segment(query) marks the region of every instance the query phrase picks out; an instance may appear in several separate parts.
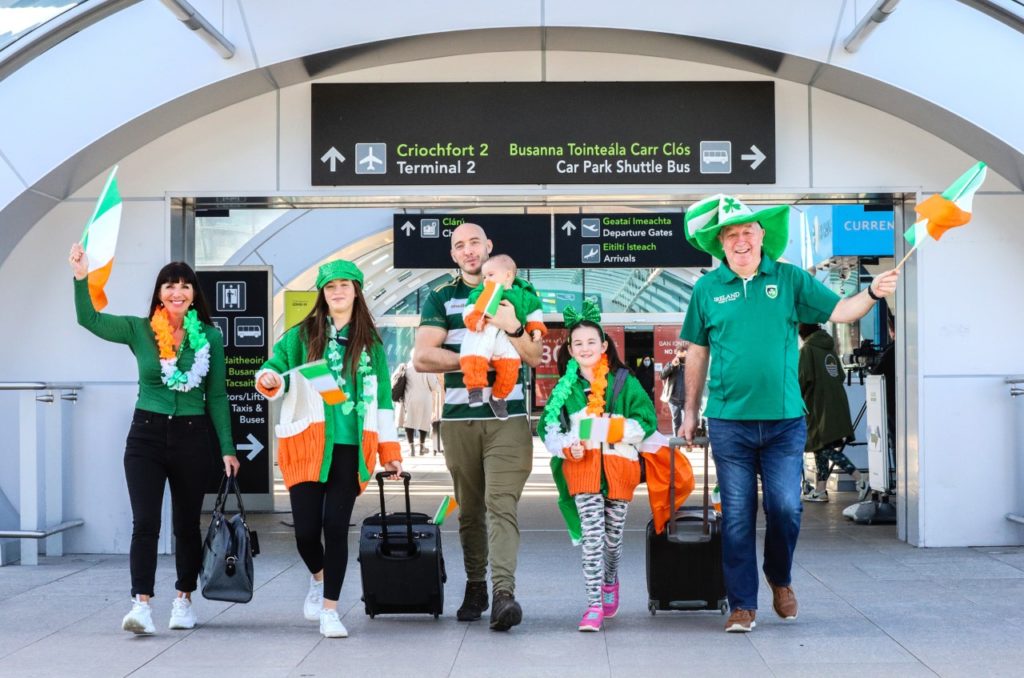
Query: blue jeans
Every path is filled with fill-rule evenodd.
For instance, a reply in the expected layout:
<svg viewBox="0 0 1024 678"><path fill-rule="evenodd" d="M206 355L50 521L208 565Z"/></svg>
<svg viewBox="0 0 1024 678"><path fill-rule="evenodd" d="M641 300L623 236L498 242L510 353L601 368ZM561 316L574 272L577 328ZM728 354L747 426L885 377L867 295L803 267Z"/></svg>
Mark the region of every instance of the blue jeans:
<svg viewBox="0 0 1024 678"><path fill-rule="evenodd" d="M790 419L758 421L709 419L709 434L722 501L723 525L723 568L730 609L757 610L758 577L756 557L757 475L761 475L766 528L763 571L770 582L778 586L790 586L792 560L800 528L802 508L801 495L803 457L806 434L805 417Z"/></svg>

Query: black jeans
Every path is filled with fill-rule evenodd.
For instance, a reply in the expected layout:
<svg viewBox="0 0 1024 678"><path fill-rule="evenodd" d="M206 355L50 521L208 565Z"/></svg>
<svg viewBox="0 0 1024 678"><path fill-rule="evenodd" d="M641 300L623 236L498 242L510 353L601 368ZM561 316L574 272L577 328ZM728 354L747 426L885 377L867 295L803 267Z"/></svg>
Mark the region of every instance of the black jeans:
<svg viewBox="0 0 1024 678"><path fill-rule="evenodd" d="M130 549L131 595L153 595L164 486L169 483L172 502L172 516L177 578L176 589L185 592L195 591L202 558L202 544L200 530L200 516L206 485L209 480L215 452L211 444L210 422L205 415L189 416L169 416L136 409L127 439L124 460L125 473L133 515L133 531Z"/></svg>
<svg viewBox="0 0 1024 678"><path fill-rule="evenodd" d="M360 491L358 480L358 447L354 445L335 445L327 482L305 482L294 485L289 489L297 548L302 559L311 573L324 572L324 599L338 601L344 579L348 557L348 530L354 502Z"/></svg>

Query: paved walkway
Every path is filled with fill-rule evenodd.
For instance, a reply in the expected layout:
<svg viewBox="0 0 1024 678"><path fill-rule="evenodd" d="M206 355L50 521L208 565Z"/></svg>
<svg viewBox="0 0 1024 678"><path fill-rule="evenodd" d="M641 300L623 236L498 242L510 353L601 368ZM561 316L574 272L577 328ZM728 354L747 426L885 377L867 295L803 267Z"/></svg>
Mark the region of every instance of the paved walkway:
<svg viewBox="0 0 1024 678"><path fill-rule="evenodd" d="M622 567L623 607L601 634L580 634L574 627L585 606L577 552L570 545L553 506L553 486L540 453L521 508L522 539L517 596L524 608L524 624L505 634L489 631L485 622L459 623L453 618L465 583L455 522L443 534L449 575L445 613L438 621L425 615L367 618L359 601L359 570L353 554L340 604L351 637L327 641L300 614L308 576L294 549L286 513L259 515L253 520L265 552L256 559L257 593L250 605L232 605L196 599L200 626L191 632L165 629L173 587L173 558L161 556L154 604L158 635L138 638L118 629L129 604L127 556L84 555L45 559L39 567L0 567L0 676L167 676L197 678L205 676L488 676L643 676L647 675L754 676L1024 676L1024 548L916 549L896 541L894 526L854 526L839 515L852 494L834 496L835 504L806 506L793 583L801 604L800 620L784 623L773 615L767 591L762 590L757 630L747 635L725 634L719 613L647 613L644 573L644 525L648 516L645 497L638 497L631 509ZM414 509L430 513L450 487L441 457L414 458L407 465L414 474ZM376 510L377 494L368 492L356 504L354 523ZM398 508L400 495L391 493L388 507Z"/></svg>

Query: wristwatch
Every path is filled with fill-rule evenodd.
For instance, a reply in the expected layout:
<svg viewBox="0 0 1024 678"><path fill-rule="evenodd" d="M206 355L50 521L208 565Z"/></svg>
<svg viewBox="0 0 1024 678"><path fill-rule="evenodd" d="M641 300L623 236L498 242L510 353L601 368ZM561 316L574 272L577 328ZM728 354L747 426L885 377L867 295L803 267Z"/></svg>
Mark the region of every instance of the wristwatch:
<svg viewBox="0 0 1024 678"><path fill-rule="evenodd" d="M869 284L867 291L868 295L872 300L876 301L880 301L885 297L878 296L874 293L871 285Z"/></svg>
<svg viewBox="0 0 1024 678"><path fill-rule="evenodd" d="M513 332L507 334L508 337L513 338L518 338L523 336L525 332L525 325L521 324L517 330Z"/></svg>

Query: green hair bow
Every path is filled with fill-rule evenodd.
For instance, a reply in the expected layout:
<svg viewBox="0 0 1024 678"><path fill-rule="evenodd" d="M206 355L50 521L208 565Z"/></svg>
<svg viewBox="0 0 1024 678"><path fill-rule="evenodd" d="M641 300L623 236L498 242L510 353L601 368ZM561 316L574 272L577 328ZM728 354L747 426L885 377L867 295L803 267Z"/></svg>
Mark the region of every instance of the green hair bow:
<svg viewBox="0 0 1024 678"><path fill-rule="evenodd" d="M590 321L600 326L601 320L601 315L600 310L594 302L586 298L582 304L582 310L580 313L571 307L567 307L563 313L564 324L566 329L571 330L584 321Z"/></svg>

